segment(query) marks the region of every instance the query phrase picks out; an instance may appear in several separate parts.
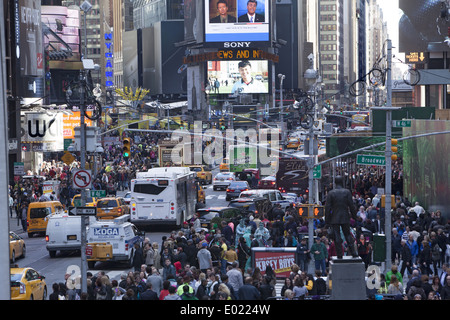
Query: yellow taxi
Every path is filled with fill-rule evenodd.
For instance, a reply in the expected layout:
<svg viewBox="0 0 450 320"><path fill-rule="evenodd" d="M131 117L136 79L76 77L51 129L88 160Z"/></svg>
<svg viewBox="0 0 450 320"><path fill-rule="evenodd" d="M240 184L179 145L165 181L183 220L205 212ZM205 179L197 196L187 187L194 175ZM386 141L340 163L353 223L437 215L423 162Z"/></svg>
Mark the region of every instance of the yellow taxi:
<svg viewBox="0 0 450 320"><path fill-rule="evenodd" d="M27 228L28 236L32 238L35 233L40 233L45 234L49 216L59 213L64 213L64 209L62 204L58 201L47 201L43 202L33 202L29 204L27 214Z"/></svg>
<svg viewBox="0 0 450 320"><path fill-rule="evenodd" d="M9 232L10 240L10 259L11 263L15 263L17 257L21 257L24 258L26 254L26 247L25 242L20 236L15 233L11 231Z"/></svg>
<svg viewBox="0 0 450 320"><path fill-rule="evenodd" d="M113 219L123 215L130 214L130 207L126 203L123 197L105 197L107 198L102 198L97 201L97 219Z"/></svg>
<svg viewBox="0 0 450 320"><path fill-rule="evenodd" d="M289 149L297 149L300 145L301 144L300 139L296 138L290 138L288 141L287 145L286 143L286 148Z"/></svg>
<svg viewBox="0 0 450 320"><path fill-rule="evenodd" d="M47 288L44 276L40 275L37 271L32 268L10 268L10 275L11 300L45 300L47 296Z"/></svg>
<svg viewBox="0 0 450 320"><path fill-rule="evenodd" d="M212 182L212 175L211 171L206 170L206 166L202 165L192 165L190 166L189 167L191 172L195 172L197 174L197 178L200 183L203 184L211 184Z"/></svg>
<svg viewBox="0 0 450 320"><path fill-rule="evenodd" d="M230 167L229 166L229 159L228 157L224 157L222 162L219 166L220 171L223 171L228 172Z"/></svg>
<svg viewBox="0 0 450 320"><path fill-rule="evenodd" d="M90 197L89 194L87 194L86 199L86 206L89 207L95 207L97 202L97 198ZM81 202L81 194L78 194L73 197L71 205L74 207L79 207Z"/></svg>

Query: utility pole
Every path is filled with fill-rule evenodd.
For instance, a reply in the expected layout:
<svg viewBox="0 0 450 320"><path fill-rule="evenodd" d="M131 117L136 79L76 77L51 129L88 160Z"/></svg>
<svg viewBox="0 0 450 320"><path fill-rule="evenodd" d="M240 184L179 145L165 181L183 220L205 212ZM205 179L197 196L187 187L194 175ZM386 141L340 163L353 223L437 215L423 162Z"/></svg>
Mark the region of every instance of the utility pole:
<svg viewBox="0 0 450 320"><path fill-rule="evenodd" d="M391 256L392 252L391 243L391 209L392 175L392 168L391 158L392 152L391 148L392 124L392 50L392 43L389 38L387 41L387 90L387 99L386 122L386 163L385 170L386 168L385 177L385 221L386 243L386 270L391 270Z"/></svg>
<svg viewBox="0 0 450 320"><path fill-rule="evenodd" d="M285 139L285 132L283 124L284 120L283 109L283 82L285 78L285 75L281 74L278 74L278 78L280 79L280 101L279 118L280 126L282 129L282 136L283 140L282 143L284 143Z"/></svg>
<svg viewBox="0 0 450 320"><path fill-rule="evenodd" d="M85 100L85 96L86 74L85 70L80 70L80 136L80 153L81 169L85 170L86 166L86 138L85 115L86 107ZM86 249L87 237L86 228L89 222L89 217L83 215L81 218L81 285L81 292L87 292L87 264ZM81 207L84 207L86 204L86 190L81 188Z"/></svg>

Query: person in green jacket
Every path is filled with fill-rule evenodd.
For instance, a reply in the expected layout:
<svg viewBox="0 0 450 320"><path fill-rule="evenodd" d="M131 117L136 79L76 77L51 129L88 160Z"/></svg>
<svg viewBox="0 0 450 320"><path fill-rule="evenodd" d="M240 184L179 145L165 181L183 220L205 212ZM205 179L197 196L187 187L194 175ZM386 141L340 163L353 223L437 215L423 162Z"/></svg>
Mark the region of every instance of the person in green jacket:
<svg viewBox="0 0 450 320"><path fill-rule="evenodd" d="M385 276L386 281L386 285L389 286L392 274L393 275L395 275L399 281L399 282L403 284L403 281L401 273L398 270L398 266L394 264L393 266L392 264L391 270L386 273L386 278Z"/></svg>
<svg viewBox="0 0 450 320"><path fill-rule="evenodd" d="M310 251L313 255L313 257L315 261L315 269L317 270L321 270L323 276L327 275L326 274L326 260L328 256L327 248L326 247L319 237L316 237L315 242L311 247Z"/></svg>

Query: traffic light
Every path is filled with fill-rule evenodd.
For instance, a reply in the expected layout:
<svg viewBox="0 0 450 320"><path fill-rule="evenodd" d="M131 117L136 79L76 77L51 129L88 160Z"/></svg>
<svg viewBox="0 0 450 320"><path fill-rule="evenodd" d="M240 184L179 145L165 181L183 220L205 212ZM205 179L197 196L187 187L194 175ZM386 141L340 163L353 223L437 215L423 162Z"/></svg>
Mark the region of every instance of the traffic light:
<svg viewBox="0 0 450 320"><path fill-rule="evenodd" d="M319 218L324 217L324 206L315 206L314 209L313 214L314 212L314 218Z"/></svg>
<svg viewBox="0 0 450 320"><path fill-rule="evenodd" d="M221 118L219 121L219 128L220 130L224 130L225 128L225 122L224 118Z"/></svg>
<svg viewBox="0 0 450 320"><path fill-rule="evenodd" d="M396 208L395 197L394 195L391 195L391 208ZM387 196L383 195L381 197L381 208L385 208L385 201L386 203L385 198Z"/></svg>
<svg viewBox="0 0 450 320"><path fill-rule="evenodd" d="M298 213L300 217L303 217L308 218L308 206L299 206L298 209Z"/></svg>
<svg viewBox="0 0 450 320"><path fill-rule="evenodd" d="M396 161L398 157L396 153L398 152L398 148L397 146L398 140L396 139L391 139L391 151L394 153L391 155L391 159L394 161Z"/></svg>
<svg viewBox="0 0 450 320"><path fill-rule="evenodd" d="M123 147L122 149L123 153L123 157L125 158L129 158L131 153L131 139L129 138L124 138L123 141Z"/></svg>

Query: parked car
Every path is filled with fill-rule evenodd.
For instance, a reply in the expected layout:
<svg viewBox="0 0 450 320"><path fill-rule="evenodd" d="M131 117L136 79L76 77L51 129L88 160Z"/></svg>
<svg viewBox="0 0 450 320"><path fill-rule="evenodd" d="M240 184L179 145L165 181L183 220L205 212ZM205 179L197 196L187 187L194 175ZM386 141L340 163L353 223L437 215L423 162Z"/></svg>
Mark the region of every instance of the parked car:
<svg viewBox="0 0 450 320"><path fill-rule="evenodd" d="M235 175L234 173L230 172L220 172L214 177L213 182L213 190L215 191L218 189L225 189L229 186L231 182L236 180Z"/></svg>
<svg viewBox="0 0 450 320"><path fill-rule="evenodd" d="M232 182L231 182L226 191L226 201L229 201L234 198L239 197L239 196L242 191L246 191L250 189L249 183L246 181L234 181Z"/></svg>
<svg viewBox="0 0 450 320"><path fill-rule="evenodd" d="M241 211L237 208L229 207L213 207L209 208L203 208L196 211L201 224L201 228L210 228L210 223L213 218L218 217L229 221L232 219L240 219L241 215Z"/></svg>

